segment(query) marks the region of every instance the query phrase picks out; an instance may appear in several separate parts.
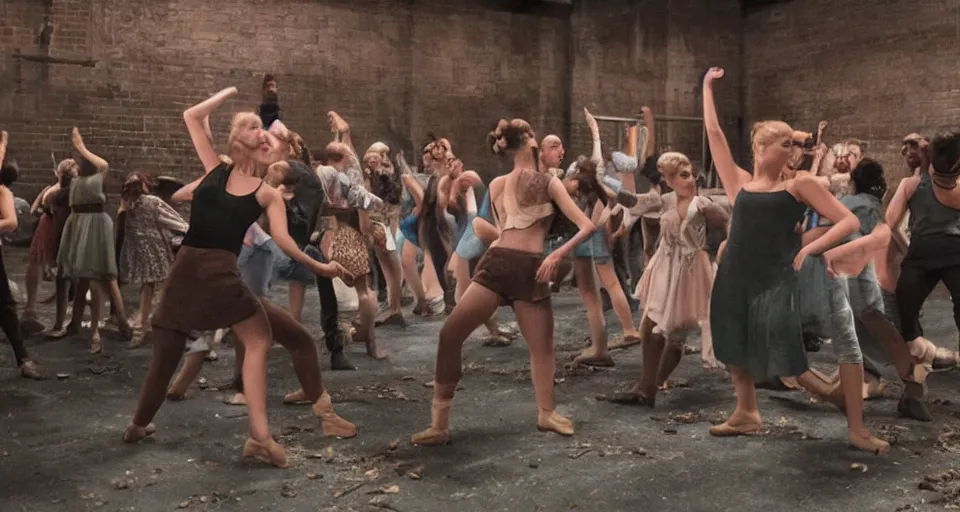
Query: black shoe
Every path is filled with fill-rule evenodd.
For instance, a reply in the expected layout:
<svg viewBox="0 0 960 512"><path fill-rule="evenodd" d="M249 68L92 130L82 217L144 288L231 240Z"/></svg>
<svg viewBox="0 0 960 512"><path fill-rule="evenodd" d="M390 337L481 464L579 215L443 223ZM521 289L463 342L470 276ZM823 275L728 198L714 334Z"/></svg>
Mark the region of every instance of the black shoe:
<svg viewBox="0 0 960 512"><path fill-rule="evenodd" d="M338 351L331 354L331 369L335 371L354 371L357 369L346 357L342 351Z"/></svg>

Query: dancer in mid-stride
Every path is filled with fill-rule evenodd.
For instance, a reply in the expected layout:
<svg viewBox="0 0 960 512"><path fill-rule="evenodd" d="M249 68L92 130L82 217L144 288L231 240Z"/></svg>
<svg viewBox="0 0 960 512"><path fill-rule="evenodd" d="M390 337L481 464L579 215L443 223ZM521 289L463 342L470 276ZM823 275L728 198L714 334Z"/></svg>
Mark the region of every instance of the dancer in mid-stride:
<svg viewBox="0 0 960 512"><path fill-rule="evenodd" d="M492 230L500 233L479 262L473 280L441 328L437 356L431 427L411 437L414 444L431 446L445 444L450 440L449 419L451 403L462 372L462 346L467 337L490 317L502 303L510 304L515 311L521 332L530 349L531 371L538 409L537 429L568 435L574 434L573 424L555 411L554 388L553 314L549 286L561 261L578 245L587 240L596 228L569 195L560 180L540 171L536 136L527 121L516 119L509 122L502 119L487 139L495 154L507 154L513 157L514 169L508 174L495 179L490 185L490 197L495 226L479 218L473 219L481 239ZM580 228L578 233L548 256L544 257L544 239L557 208Z"/></svg>
<svg viewBox="0 0 960 512"><path fill-rule="evenodd" d="M249 415L250 433L242 453L281 467L287 466L286 452L270 435L266 407L266 358L272 344L271 319L280 342L285 345L294 357L294 368L308 396L314 400L313 412L319 418L325 434L347 437L356 433L355 427L335 414L329 394L323 388L315 346L309 336L287 336L280 331L301 329L294 319L274 306L262 303L241 280L237 265L237 257L248 227L266 212L274 241L280 249L318 274L347 276L340 265L319 263L299 250L287 231L283 199L278 191L261 180L264 168L284 157L278 143L273 145L258 116L250 111L234 115L228 144L233 166L224 165L214 149L209 130L209 115L238 91L231 87L188 109L183 115L193 142L206 171L204 175L176 194L192 198L190 227L178 253L153 320L153 356L133 420L124 433L125 442L135 442L153 433L152 419L165 399L167 387L183 354L187 333L196 330L211 330L229 326L243 349L242 377Z"/></svg>
<svg viewBox="0 0 960 512"><path fill-rule="evenodd" d="M763 429L754 382L769 377L801 376L809 370L802 337L801 314L798 308L799 282L797 273L808 256L820 254L857 230L860 221L808 172L786 181L780 177L792 155L794 133L788 124L778 121L761 122L754 126L751 138L755 164L752 176L735 163L718 119L713 94L713 83L724 75L722 68L712 68L705 75L703 87L704 119L710 146L723 187L734 208L728 242L718 268L710 304L711 329L717 359L728 366L736 393L737 407L726 421L709 429L713 436L733 436L758 433ZM862 415L848 410L848 440L855 448L873 452L886 452L890 444L872 436L862 422ZM818 240L804 246L797 228L808 206L834 223ZM859 384L862 380L862 363L858 386L852 389L862 405ZM847 406L853 408L857 402L848 400Z"/></svg>

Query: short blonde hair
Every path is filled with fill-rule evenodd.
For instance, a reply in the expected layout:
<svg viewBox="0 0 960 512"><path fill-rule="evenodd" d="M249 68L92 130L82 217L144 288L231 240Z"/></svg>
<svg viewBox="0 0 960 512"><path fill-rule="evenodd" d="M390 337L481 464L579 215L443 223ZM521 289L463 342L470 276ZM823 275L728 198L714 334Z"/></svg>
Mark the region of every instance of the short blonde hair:
<svg viewBox="0 0 960 512"><path fill-rule="evenodd" d="M770 145L775 143L780 139L793 137L794 130L786 123L782 121L762 121L754 124L751 134L752 149L755 155L762 149Z"/></svg>
<svg viewBox="0 0 960 512"><path fill-rule="evenodd" d="M661 155L657 161L657 169L662 175L668 179L673 179L684 169L692 173L693 169L692 164L687 156L678 152L666 152Z"/></svg>

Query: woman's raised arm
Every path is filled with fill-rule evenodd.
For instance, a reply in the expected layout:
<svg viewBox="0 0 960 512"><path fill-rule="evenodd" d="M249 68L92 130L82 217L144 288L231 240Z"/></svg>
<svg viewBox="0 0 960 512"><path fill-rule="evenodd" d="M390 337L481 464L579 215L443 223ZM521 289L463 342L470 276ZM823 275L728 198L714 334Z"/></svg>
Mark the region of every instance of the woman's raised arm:
<svg viewBox="0 0 960 512"><path fill-rule="evenodd" d="M744 183L751 179L751 175L736 164L725 135L720 125L715 104L713 88L714 82L723 77L724 71L720 68L711 68L705 75L703 85L703 101L704 123L711 155L726 194L732 204Z"/></svg>
<svg viewBox="0 0 960 512"><path fill-rule="evenodd" d="M188 129L191 139L204 167L205 175L221 164L220 157L214 148L209 126L209 115L229 99L237 94L237 87L230 87L220 91L204 101L189 108L182 114Z"/></svg>

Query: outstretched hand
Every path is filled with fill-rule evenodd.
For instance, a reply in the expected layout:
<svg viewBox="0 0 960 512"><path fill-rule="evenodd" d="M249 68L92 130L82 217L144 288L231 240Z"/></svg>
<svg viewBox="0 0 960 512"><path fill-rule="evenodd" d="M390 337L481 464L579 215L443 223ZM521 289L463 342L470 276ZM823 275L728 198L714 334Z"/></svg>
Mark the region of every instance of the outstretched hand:
<svg viewBox="0 0 960 512"><path fill-rule="evenodd" d="M5 130L0 130L0 146L5 145L7 144L9 137L9 133Z"/></svg>

